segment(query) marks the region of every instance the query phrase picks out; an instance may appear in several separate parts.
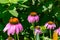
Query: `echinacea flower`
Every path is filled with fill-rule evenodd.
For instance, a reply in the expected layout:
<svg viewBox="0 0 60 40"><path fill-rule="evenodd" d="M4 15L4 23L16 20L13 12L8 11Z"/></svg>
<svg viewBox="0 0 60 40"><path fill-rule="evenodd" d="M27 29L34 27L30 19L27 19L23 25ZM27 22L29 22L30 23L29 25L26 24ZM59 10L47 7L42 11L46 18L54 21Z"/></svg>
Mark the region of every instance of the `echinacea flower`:
<svg viewBox="0 0 60 40"><path fill-rule="evenodd" d="M36 26L34 32L35 36L37 34L41 34L42 33L39 26Z"/></svg>
<svg viewBox="0 0 60 40"><path fill-rule="evenodd" d="M14 37L13 39L10 35L6 40L14 40Z"/></svg>
<svg viewBox="0 0 60 40"><path fill-rule="evenodd" d="M60 34L60 26L59 28L55 30L58 34L59 36Z"/></svg>
<svg viewBox="0 0 60 40"><path fill-rule="evenodd" d="M20 24L18 18L10 18L9 22L5 27L3 30L5 33L7 30L7 34L10 35L14 35L14 33L18 34L20 34L18 33L23 31L23 27L21 23Z"/></svg>
<svg viewBox="0 0 60 40"><path fill-rule="evenodd" d="M39 17L36 12L31 12L29 16L28 15L28 19L27 19L29 23L39 22L37 21L39 21Z"/></svg>
<svg viewBox="0 0 60 40"><path fill-rule="evenodd" d="M50 21L46 23L45 26L47 29L53 29L57 26L53 23L55 22Z"/></svg>

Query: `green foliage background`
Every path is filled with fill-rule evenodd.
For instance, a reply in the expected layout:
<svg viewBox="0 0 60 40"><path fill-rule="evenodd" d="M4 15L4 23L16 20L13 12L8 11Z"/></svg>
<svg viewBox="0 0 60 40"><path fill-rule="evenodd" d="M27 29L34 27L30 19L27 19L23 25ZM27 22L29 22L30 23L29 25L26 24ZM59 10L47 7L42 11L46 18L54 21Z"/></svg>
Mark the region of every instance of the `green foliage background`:
<svg viewBox="0 0 60 40"><path fill-rule="evenodd" d="M33 37L32 31L30 29L31 24L27 21L27 18L31 11L32 12L37 12L37 13L40 17L40 18L39 22L34 25L40 25L41 26L45 24L46 22L51 21L55 22L57 26L56 28L58 28L60 25L60 0L32 0L34 1L30 0L0 0L0 40L1 40L1 38L4 40L8 37L6 36L7 34L3 32L3 29L8 22L10 17L17 17L22 24L24 28L23 36L22 34L20 38L23 37L26 37L30 39L31 40L30 37ZM23 39L24 38L22 38L22 39Z"/></svg>

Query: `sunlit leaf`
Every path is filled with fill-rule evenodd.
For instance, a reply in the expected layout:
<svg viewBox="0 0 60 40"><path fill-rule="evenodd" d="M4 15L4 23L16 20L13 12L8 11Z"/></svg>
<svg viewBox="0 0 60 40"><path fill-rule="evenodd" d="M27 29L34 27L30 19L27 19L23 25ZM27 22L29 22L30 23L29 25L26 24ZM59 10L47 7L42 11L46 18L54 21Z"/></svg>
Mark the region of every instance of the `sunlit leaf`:
<svg viewBox="0 0 60 40"><path fill-rule="evenodd" d="M0 3L6 4L4 3L9 3L9 0L0 0Z"/></svg>
<svg viewBox="0 0 60 40"><path fill-rule="evenodd" d="M9 3L16 3L20 0L0 0L0 3L4 4Z"/></svg>
<svg viewBox="0 0 60 40"><path fill-rule="evenodd" d="M15 7L13 10L9 10L9 11L13 16L18 17L18 14Z"/></svg>
<svg viewBox="0 0 60 40"><path fill-rule="evenodd" d="M51 9L53 5L52 3L50 4L49 4L48 8Z"/></svg>
<svg viewBox="0 0 60 40"><path fill-rule="evenodd" d="M36 40L40 40L39 34L36 34Z"/></svg>
<svg viewBox="0 0 60 40"><path fill-rule="evenodd" d="M43 12L47 10L48 8L45 6L43 6L43 11L42 9Z"/></svg>
<svg viewBox="0 0 60 40"><path fill-rule="evenodd" d="M56 16L59 21L60 19L60 12L58 12L54 15Z"/></svg>
<svg viewBox="0 0 60 40"><path fill-rule="evenodd" d="M10 3L16 3L20 0L9 0Z"/></svg>
<svg viewBox="0 0 60 40"><path fill-rule="evenodd" d="M24 3L28 1L29 0L18 0L22 3Z"/></svg>

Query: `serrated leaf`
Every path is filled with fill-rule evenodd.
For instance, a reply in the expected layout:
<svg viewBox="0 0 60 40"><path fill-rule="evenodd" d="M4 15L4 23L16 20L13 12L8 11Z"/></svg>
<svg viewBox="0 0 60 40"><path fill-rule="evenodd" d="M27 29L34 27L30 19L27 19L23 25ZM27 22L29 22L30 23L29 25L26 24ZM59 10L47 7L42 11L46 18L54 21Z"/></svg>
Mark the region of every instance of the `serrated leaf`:
<svg viewBox="0 0 60 40"><path fill-rule="evenodd" d="M9 11L13 16L18 17L18 14L15 7L13 10L9 10Z"/></svg>

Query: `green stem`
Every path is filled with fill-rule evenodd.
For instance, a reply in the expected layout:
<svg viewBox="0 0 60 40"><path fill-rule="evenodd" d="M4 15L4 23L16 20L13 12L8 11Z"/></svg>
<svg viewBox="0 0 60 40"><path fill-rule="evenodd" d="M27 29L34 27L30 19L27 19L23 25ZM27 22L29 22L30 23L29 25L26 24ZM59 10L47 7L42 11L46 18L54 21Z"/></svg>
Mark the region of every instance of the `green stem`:
<svg viewBox="0 0 60 40"><path fill-rule="evenodd" d="M1 35L1 40L3 40L2 37Z"/></svg>
<svg viewBox="0 0 60 40"><path fill-rule="evenodd" d="M36 40L40 40L39 35L40 34L36 34Z"/></svg>
<svg viewBox="0 0 60 40"><path fill-rule="evenodd" d="M32 23L33 29L34 27L34 23ZM35 34L33 39L35 40ZM33 30L33 35L34 33L34 28Z"/></svg>
<svg viewBox="0 0 60 40"><path fill-rule="evenodd" d="M16 33L14 36L15 40L16 40Z"/></svg>
<svg viewBox="0 0 60 40"><path fill-rule="evenodd" d="M44 40L44 32L43 34L43 40Z"/></svg>
<svg viewBox="0 0 60 40"><path fill-rule="evenodd" d="M17 39L19 40L19 35L17 33Z"/></svg>
<svg viewBox="0 0 60 40"><path fill-rule="evenodd" d="M50 39L51 37L51 28L50 30Z"/></svg>

